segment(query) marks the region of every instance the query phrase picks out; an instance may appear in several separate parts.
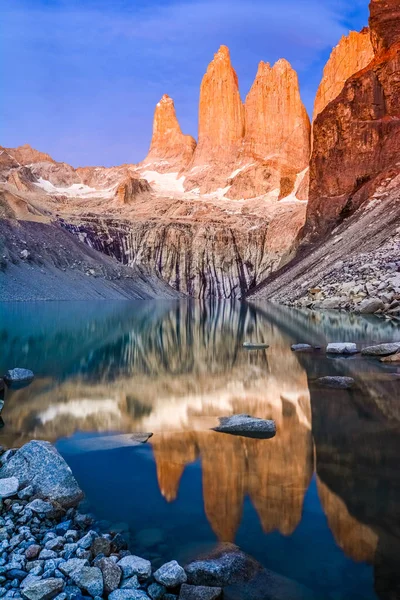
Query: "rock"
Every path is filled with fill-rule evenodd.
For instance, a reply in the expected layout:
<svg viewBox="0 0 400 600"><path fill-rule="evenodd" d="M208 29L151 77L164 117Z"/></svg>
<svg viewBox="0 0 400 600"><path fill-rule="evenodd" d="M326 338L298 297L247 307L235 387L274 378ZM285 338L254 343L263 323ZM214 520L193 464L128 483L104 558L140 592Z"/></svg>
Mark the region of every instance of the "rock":
<svg viewBox="0 0 400 600"><path fill-rule="evenodd" d="M110 555L111 549L111 541L106 538L102 537L98 537L94 539L90 549L93 557L95 557L99 554L103 554L106 557Z"/></svg>
<svg viewBox="0 0 400 600"><path fill-rule="evenodd" d="M400 362L400 352L395 353L397 354L390 355L380 359L381 362L386 363L396 363Z"/></svg>
<svg viewBox="0 0 400 600"><path fill-rule="evenodd" d="M321 600L321 596L315 594L309 589L295 581L266 569L262 569L247 581L237 582L223 588L223 600Z"/></svg>
<svg viewBox="0 0 400 600"><path fill-rule="evenodd" d="M219 418L220 424L218 427L213 428L214 431L251 438L262 439L268 439L274 437L276 433L276 425L274 420L266 420L250 416L250 415L243 414L241 415L235 415L228 417L223 417Z"/></svg>
<svg viewBox="0 0 400 600"><path fill-rule="evenodd" d="M142 200L149 199L152 189L147 180L142 178L136 177L132 175L128 175L118 186L114 197L117 204L122 205L130 204L133 201L138 199ZM96 275L95 271L91 269L90 274L92 275Z"/></svg>
<svg viewBox="0 0 400 600"><path fill-rule="evenodd" d="M164 163L161 167L163 171L179 171L187 166L191 160L196 147L196 142L192 136L183 134L180 127L177 119L173 100L169 96L165 94L158 103L155 110L153 125L153 133L149 153L143 162L151 171L151 163L155 163L155 167L157 170L157 163Z"/></svg>
<svg viewBox="0 0 400 600"><path fill-rule="evenodd" d="M71 572L70 576L74 583L80 588L88 592L92 597L99 596L103 596L103 578L101 570L97 567L82 566L84 567L79 567Z"/></svg>
<svg viewBox="0 0 400 600"><path fill-rule="evenodd" d="M8 386L29 383L34 379L34 373L30 370L22 368L13 368L15 369L8 370L4 376L4 380Z"/></svg>
<svg viewBox="0 0 400 600"><path fill-rule="evenodd" d="M384 308L384 304L381 299L373 298L367 298L360 303L359 307L358 307L361 314L372 314Z"/></svg>
<svg viewBox="0 0 400 600"><path fill-rule="evenodd" d="M254 577L256 573L262 569L261 565L251 557L242 552L235 544L222 543L215 550L207 555L203 558L192 562L185 566L185 570L188 577L188 583L192 585L199 586L223 587L238 582L248 581Z"/></svg>
<svg viewBox="0 0 400 600"><path fill-rule="evenodd" d="M307 344L294 344L291 346L291 350L295 352L310 351L314 350L313 349L313 347L311 345Z"/></svg>
<svg viewBox="0 0 400 600"><path fill-rule="evenodd" d="M16 496L19 488L19 482L17 477L10 477L8 478L0 479L0 499L9 498Z"/></svg>
<svg viewBox="0 0 400 600"><path fill-rule="evenodd" d="M328 376L326 377L322 377L317 380L318 384L324 387L334 388L341 389L349 389L354 386L355 382L352 378L348 377L334 376Z"/></svg>
<svg viewBox="0 0 400 600"><path fill-rule="evenodd" d="M187 581L187 576L184 570L177 562L178 561L173 560L163 565L154 573L154 577L156 581L167 588L173 588Z"/></svg>
<svg viewBox="0 0 400 600"><path fill-rule="evenodd" d="M0 470L0 477L18 477L21 486L31 485L37 495L44 499L55 501L64 508L76 506L83 496L82 492L69 467L59 453L50 443L42 441L31 441L19 449L4 465Z"/></svg>
<svg viewBox="0 0 400 600"><path fill-rule="evenodd" d="M157 583L153 583L148 587L147 592L148 594L152 600L161 600L164 596L166 591L165 587Z"/></svg>
<svg viewBox="0 0 400 600"><path fill-rule="evenodd" d="M364 28L361 32L351 31L348 36L343 36L337 46L333 49L329 59L324 69L323 78L320 84L315 98L313 120L322 112L327 105L339 95L347 79L368 65L374 57L374 53L370 39L370 33L368 28Z"/></svg>
<svg viewBox="0 0 400 600"><path fill-rule="evenodd" d="M269 345L264 343L256 343L246 342L242 344L244 348L250 350L256 350L265 349L269 348Z"/></svg>
<svg viewBox="0 0 400 600"><path fill-rule="evenodd" d="M122 589L137 589L141 586L140 585L139 581L136 575L133 576L127 579L124 579L120 585L121 590Z"/></svg>
<svg viewBox="0 0 400 600"><path fill-rule="evenodd" d="M40 553L41 549L42 549L40 545L36 544L32 544L32 545L28 547L25 551L25 555L28 560L33 560L37 558Z"/></svg>
<svg viewBox="0 0 400 600"><path fill-rule="evenodd" d="M78 571L82 569L83 567L88 566L88 562L86 559L72 558L63 563L59 566L59 569L64 575L69 576L73 571L78 570Z"/></svg>
<svg viewBox="0 0 400 600"><path fill-rule="evenodd" d="M54 509L53 505L40 499L34 499L34 500L29 503L28 503L27 507L31 510L36 513L41 513L46 514L51 513Z"/></svg>
<svg viewBox="0 0 400 600"><path fill-rule="evenodd" d="M149 596L143 591L139 590L116 590L109 595L109 600L148 600Z"/></svg>
<svg viewBox="0 0 400 600"><path fill-rule="evenodd" d="M64 581L58 578L51 578L39 581L38 581L26 586L22 592L24 597L30 600L50 600L56 596L61 593L64 587Z"/></svg>
<svg viewBox="0 0 400 600"><path fill-rule="evenodd" d="M183 584L180 590L179 600L219 600L222 596L222 588L218 587L196 586L185 584Z"/></svg>
<svg viewBox="0 0 400 600"><path fill-rule="evenodd" d="M326 350L327 354L342 354L349 355L358 353L357 347L355 343L329 343Z"/></svg>
<svg viewBox="0 0 400 600"><path fill-rule="evenodd" d="M108 451L114 449L139 445L148 441L148 440L153 434L149 432L147 433L134 433L114 435L110 435L89 437L78 440L76 444L74 444L74 453Z"/></svg>
<svg viewBox="0 0 400 600"><path fill-rule="evenodd" d="M122 577L122 570L112 559L108 558L103 558L99 560L96 566L98 566L102 572L103 575L104 589L105 594L109 594L118 588Z"/></svg>
<svg viewBox="0 0 400 600"><path fill-rule="evenodd" d="M390 355L395 354L400 351L400 342L395 343L388 343L376 345L364 348L361 350L361 354L365 356L386 356Z"/></svg>
<svg viewBox="0 0 400 600"><path fill-rule="evenodd" d="M144 559L134 555L130 555L123 558L116 564L121 568L124 578L128 578L135 575L141 580L147 579L151 574L151 565L150 561Z"/></svg>
<svg viewBox="0 0 400 600"><path fill-rule="evenodd" d="M393 45L400 41L400 9L397 0L372 0L370 3L370 20L371 38L372 44L376 53L384 52Z"/></svg>

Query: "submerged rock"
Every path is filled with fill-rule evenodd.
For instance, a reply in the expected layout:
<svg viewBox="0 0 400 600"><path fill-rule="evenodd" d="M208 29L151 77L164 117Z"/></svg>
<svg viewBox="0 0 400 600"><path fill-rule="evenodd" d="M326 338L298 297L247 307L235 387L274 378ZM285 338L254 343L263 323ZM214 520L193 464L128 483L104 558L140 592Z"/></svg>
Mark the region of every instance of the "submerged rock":
<svg viewBox="0 0 400 600"><path fill-rule="evenodd" d="M214 431L247 437L249 438L266 439L274 437L276 433L276 426L275 421L262 419L245 414L219 418L220 424L218 427L213 428Z"/></svg>
<svg viewBox="0 0 400 600"><path fill-rule="evenodd" d="M144 433L134 433L114 435L95 436L81 439L76 441L74 445L74 453L106 451L119 448L137 446L147 442L150 437L152 437L153 433L148 432Z"/></svg>
<svg viewBox="0 0 400 600"><path fill-rule="evenodd" d="M242 344L244 348L250 350L256 350L265 349L269 348L269 345L265 343L256 343L246 342Z"/></svg>
<svg viewBox="0 0 400 600"><path fill-rule="evenodd" d="M348 389L354 386L355 382L352 378L348 377L338 376L325 376L327 377L322 377L317 380L318 384L325 387L341 389Z"/></svg>
<svg viewBox="0 0 400 600"><path fill-rule="evenodd" d="M332 354L347 354L347 355L359 353L357 347L355 343L330 343L327 347L326 352Z"/></svg>
<svg viewBox="0 0 400 600"><path fill-rule="evenodd" d="M4 380L8 386L28 384L34 379L34 373L30 370L22 368L13 368L15 369L8 370L4 376Z"/></svg>
<svg viewBox="0 0 400 600"><path fill-rule="evenodd" d="M398 352L395 354L384 357L379 360L384 363L395 363L400 362L400 352Z"/></svg>
<svg viewBox="0 0 400 600"><path fill-rule="evenodd" d="M301 344L294 344L291 346L291 350L295 352L307 351L311 351L314 349L313 346L312 346L308 344L303 344L299 343Z"/></svg>
<svg viewBox="0 0 400 600"><path fill-rule="evenodd" d="M222 588L218 587L200 586L196 586L185 584L183 584L180 590L179 600L219 600L222 596Z"/></svg>
<svg viewBox="0 0 400 600"><path fill-rule="evenodd" d="M248 581L235 583L229 586L224 588L224 600L320 600L320 596L317 597L310 589L295 581L267 569L263 569Z"/></svg>
<svg viewBox="0 0 400 600"><path fill-rule="evenodd" d="M35 494L44 499L55 501L64 508L76 506L83 497L83 493L74 477L70 468L52 444L42 441L31 441L15 452L6 462L0 470L0 478L17 476L21 486L31 485Z"/></svg>
<svg viewBox="0 0 400 600"><path fill-rule="evenodd" d="M390 355L395 354L400 351L400 342L395 343L388 343L376 345L368 347L362 349L361 354L367 356L386 356Z"/></svg>

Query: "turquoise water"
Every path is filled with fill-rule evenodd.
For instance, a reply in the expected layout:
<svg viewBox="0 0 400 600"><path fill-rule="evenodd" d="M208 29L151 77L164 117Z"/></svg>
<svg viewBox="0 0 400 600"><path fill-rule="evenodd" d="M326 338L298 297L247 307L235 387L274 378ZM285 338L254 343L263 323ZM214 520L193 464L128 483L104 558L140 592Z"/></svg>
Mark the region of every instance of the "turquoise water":
<svg viewBox="0 0 400 600"><path fill-rule="evenodd" d="M385 599L400 598L400 368L360 357L328 358L323 353L293 354L289 345L303 341L324 346L329 341L353 341L362 345L400 339L400 329L394 322L345 314L301 311L268 305L176 303L161 302L48 303L0 304L0 372L15 366L31 368L37 376L29 387L6 392L0 443L11 448L34 438L53 441L73 470L87 496L86 505L99 517L128 531L131 549L150 558L155 566L172 557L184 562L222 542L234 542L270 569L303 585L321 599ZM240 412L277 420L277 436L270 440L253 440L210 432L218 417ZM314 384L317 377L338 374L354 377L358 385L352 391L322 390ZM155 434L145 445L131 446L126 434L145 431ZM267 351L247 352L241 345L248 340L271 344Z"/></svg>

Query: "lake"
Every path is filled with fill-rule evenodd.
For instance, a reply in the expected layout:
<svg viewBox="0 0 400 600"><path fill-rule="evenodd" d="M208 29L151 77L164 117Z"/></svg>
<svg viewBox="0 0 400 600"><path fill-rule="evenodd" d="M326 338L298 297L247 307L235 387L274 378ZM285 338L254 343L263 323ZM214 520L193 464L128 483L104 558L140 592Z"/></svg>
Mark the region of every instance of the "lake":
<svg viewBox="0 0 400 600"><path fill-rule="evenodd" d="M129 531L131 551L151 559L155 566L173 558L183 563L214 547L217 542L233 542L270 569L307 587L321 600L400 598L400 368L359 356L328 358L323 350L326 343L350 341L361 345L400 340L399 322L334 312L300 311L277 305L259 304L144 301L130 302L0 303L0 373L15 366L31 368L37 376L27 388L6 391L0 445L16 447L34 438L53 441L72 469L86 495L85 505L98 517ZM218 417L238 413L276 419L277 433L273 439L258 440L212 432ZM347 375L357 380L353 390L320 389L314 381L324 375ZM290 345L301 342L322 345L322 350L311 353L292 353ZM151 431L154 435L144 444L133 446L125 434ZM245 340L269 343L269 349L252 353L242 347Z"/></svg>

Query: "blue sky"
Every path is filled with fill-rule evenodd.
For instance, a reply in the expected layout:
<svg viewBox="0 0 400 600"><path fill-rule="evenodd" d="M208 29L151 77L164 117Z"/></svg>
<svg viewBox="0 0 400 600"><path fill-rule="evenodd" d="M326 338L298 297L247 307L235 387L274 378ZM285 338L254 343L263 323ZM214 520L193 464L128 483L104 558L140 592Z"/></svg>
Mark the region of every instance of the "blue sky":
<svg viewBox="0 0 400 600"><path fill-rule="evenodd" d="M164 92L174 98L177 114L183 131L197 137L197 122L199 87L207 65L222 43L230 48L232 62L238 74L242 99L246 96L261 60L273 63L282 56L290 61L299 74L302 97L310 114L322 70L332 48L349 29L361 29L368 21L368 0L222 0L3 0L0 9L0 77L3 85L0 100L0 144L11 147L27 143L73 165L112 165L139 161L145 157L150 142L154 107Z"/></svg>

